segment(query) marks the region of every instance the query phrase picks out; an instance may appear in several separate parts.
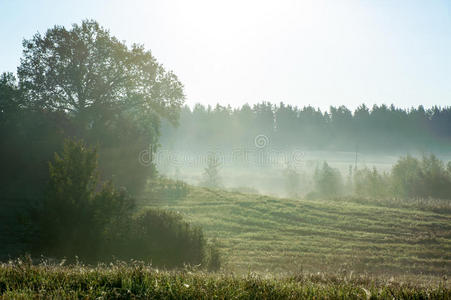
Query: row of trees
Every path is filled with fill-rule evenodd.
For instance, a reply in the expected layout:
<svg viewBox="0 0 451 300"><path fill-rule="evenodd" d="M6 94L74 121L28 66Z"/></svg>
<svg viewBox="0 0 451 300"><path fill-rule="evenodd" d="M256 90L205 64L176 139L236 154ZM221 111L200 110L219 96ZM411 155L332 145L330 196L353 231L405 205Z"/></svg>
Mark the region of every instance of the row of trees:
<svg viewBox="0 0 451 300"><path fill-rule="evenodd" d="M439 199L451 199L451 161L446 164L435 156L431 155L423 155L420 159L410 156L401 157L393 167L390 172L380 172L375 168L372 169L366 168L357 169L350 167L347 176L343 176L338 169L333 168L326 162L316 167L312 180L313 186L313 191L306 197L317 198L315 197L324 198L337 197L345 195L353 195L366 198L392 198L407 199L411 198L420 199L426 199L430 198ZM299 173L293 172L287 180L291 180L291 195L295 196L296 192L300 192L299 187L299 179L293 183L294 178L299 178Z"/></svg>
<svg viewBox="0 0 451 300"><path fill-rule="evenodd" d="M180 122L181 126L177 128L165 123L162 129L162 142L165 146L183 149L189 147L194 150L209 149L213 146L218 147L232 147L252 145L255 136L263 134L268 137L273 147L280 149L295 147L301 147L311 149L322 149L355 151L357 146L360 150L383 151L404 151L408 149L442 151L443 147L451 145L451 107L435 107L427 109L421 106L417 108L403 109L394 106L378 105L369 108L363 104L353 112L344 106L336 107L330 107L329 111L323 112L310 106L300 107L283 104L275 105L268 102L264 102L251 106L246 104L239 108L226 107L218 105L214 107L197 104L192 109L186 105L181 109Z"/></svg>

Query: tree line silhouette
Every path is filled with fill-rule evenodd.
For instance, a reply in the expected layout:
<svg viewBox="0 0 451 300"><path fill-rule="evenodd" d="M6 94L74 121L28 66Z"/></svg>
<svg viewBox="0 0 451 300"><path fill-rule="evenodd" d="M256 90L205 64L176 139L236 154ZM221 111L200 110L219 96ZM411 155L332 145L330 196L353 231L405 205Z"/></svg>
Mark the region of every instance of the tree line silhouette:
<svg viewBox="0 0 451 300"><path fill-rule="evenodd" d="M197 104L192 108L186 105L181 109L179 127L174 127L167 122L162 125L162 144L169 147L189 148L196 150L214 147L232 147L250 145L256 135L264 134L269 138L272 146L285 149L296 147L314 150L354 151L357 149L372 152L404 152L414 150L439 153L448 151L451 144L451 107L440 107L436 106L426 109L422 106L405 109L383 104L370 108L363 104L353 111L344 106L335 107L331 106L327 112L311 106L298 107L281 103L277 105L269 102L262 102L251 106L246 104L238 108L218 105L214 107Z"/></svg>

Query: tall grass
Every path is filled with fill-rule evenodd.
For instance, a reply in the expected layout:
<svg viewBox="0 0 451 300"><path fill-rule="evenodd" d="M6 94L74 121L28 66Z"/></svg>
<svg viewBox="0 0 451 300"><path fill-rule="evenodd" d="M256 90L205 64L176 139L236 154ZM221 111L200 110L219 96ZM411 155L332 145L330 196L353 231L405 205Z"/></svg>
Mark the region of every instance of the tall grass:
<svg viewBox="0 0 451 300"><path fill-rule="evenodd" d="M6 299L27 298L57 298L118 299L141 298L164 299L451 299L451 292L449 284L445 279L434 282L414 283L392 278L374 278L363 275L343 274L313 274L301 273L289 276L268 276L251 273L243 276L221 273L207 273L185 269L177 271L162 271L139 262L124 263L118 262L108 265L99 265L95 267L89 267L78 264L66 266L49 264L45 261L38 265L33 265L28 260L18 260L0 265L0 298Z"/></svg>

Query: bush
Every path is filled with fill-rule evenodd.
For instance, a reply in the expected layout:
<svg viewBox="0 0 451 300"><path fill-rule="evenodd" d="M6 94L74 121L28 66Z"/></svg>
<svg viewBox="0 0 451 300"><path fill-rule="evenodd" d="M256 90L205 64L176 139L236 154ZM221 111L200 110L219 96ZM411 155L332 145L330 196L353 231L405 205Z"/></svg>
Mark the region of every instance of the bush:
<svg viewBox="0 0 451 300"><path fill-rule="evenodd" d="M343 192L343 183L341 175L338 169L331 168L325 161L321 168L316 168L314 176L315 188L316 195L328 198L336 196L340 196Z"/></svg>
<svg viewBox="0 0 451 300"><path fill-rule="evenodd" d="M207 159L207 166L204 170L203 176L205 180L200 185L209 188L217 188L221 187L221 179L219 173L219 169L221 165L221 163L219 157L214 153L209 153Z"/></svg>
<svg viewBox="0 0 451 300"><path fill-rule="evenodd" d="M116 190L110 181L99 187L98 179L96 150L88 148L80 141L66 140L61 156L56 154L54 162L49 164L50 178L46 194L37 208L33 209L33 219L36 230L36 237L33 241L33 254L58 258L66 258L70 260L77 256L84 262L93 263L101 261L111 261L117 258L150 261L156 266L174 267L189 264L207 266L209 250L201 229L188 225L179 214L158 210L148 210L133 216L134 200L130 198L124 189Z"/></svg>
<svg viewBox="0 0 451 300"><path fill-rule="evenodd" d="M421 160L408 156L400 158L392 170L392 185L394 195L399 197L422 198L427 198L429 197L443 199L451 199L451 169L449 165L445 168L445 164L432 154L428 156L424 155Z"/></svg>
<svg viewBox="0 0 451 300"><path fill-rule="evenodd" d="M221 265L222 261L221 256L219 249L217 240L214 240L208 247L207 263L207 267L209 271L216 271L220 270Z"/></svg>
<svg viewBox="0 0 451 300"><path fill-rule="evenodd" d="M283 172L285 187L286 192L289 197L297 197L300 193L300 182L301 178L300 174L296 171L296 169L290 166L287 166L283 171Z"/></svg>
<svg viewBox="0 0 451 300"><path fill-rule="evenodd" d="M189 192L189 186L184 182L180 180L175 180L171 179L161 176L149 182L150 183L150 189L148 193L153 200L171 200L169 201L179 200L185 198Z"/></svg>
<svg viewBox="0 0 451 300"><path fill-rule="evenodd" d="M375 167L371 170L366 168L359 170L354 171L354 192L357 196L370 197L382 198L390 195L390 177L386 174L380 174Z"/></svg>
<svg viewBox="0 0 451 300"><path fill-rule="evenodd" d="M99 258L100 244L105 235L105 229L110 223L115 222L121 217L130 213L133 207L133 200L124 193L118 192L109 182L99 187L97 168L97 155L96 150L88 148L80 141L67 140L64 145L62 155L55 154L54 162L49 164L50 177L45 197L33 211L33 219L35 223L38 238L33 241L33 251L37 253L55 257L73 257L77 255L87 261L95 261Z"/></svg>
<svg viewBox="0 0 451 300"><path fill-rule="evenodd" d="M128 247L125 252L121 254L121 258L131 258L147 261L151 261L153 265L168 267L172 267L181 266L185 264L198 265L204 265L207 260L206 254L207 246L206 240L203 235L201 228L191 225L183 220L180 214L174 212L155 209L149 209L135 216L134 216L128 240Z"/></svg>

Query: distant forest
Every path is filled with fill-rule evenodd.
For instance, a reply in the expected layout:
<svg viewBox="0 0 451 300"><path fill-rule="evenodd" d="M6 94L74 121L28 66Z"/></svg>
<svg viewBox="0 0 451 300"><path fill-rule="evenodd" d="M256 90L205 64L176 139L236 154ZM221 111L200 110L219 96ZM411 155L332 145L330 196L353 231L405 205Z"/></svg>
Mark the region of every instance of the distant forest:
<svg viewBox="0 0 451 300"><path fill-rule="evenodd" d="M239 108L218 105L214 107L197 104L192 108L185 106L181 109L179 126L175 127L167 122L163 123L161 143L166 147L198 151L215 147L226 148L247 146L254 142L254 137L262 134L267 136L272 147L280 149L299 147L310 150L362 151L373 152L385 152L432 151L438 153L449 153L451 142L451 107L433 107L426 110L422 105L417 108L403 109L394 106L374 105L371 109L363 103L353 112L345 106L335 107L331 106L329 110L324 112L311 106L300 107L283 104L276 105L266 101L252 106L246 104Z"/></svg>

